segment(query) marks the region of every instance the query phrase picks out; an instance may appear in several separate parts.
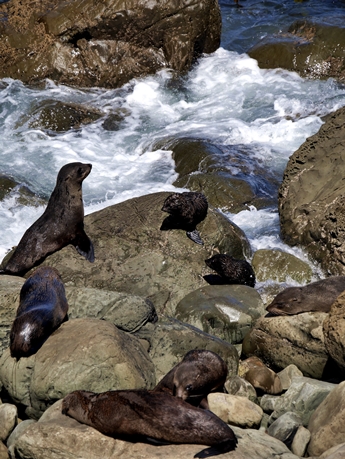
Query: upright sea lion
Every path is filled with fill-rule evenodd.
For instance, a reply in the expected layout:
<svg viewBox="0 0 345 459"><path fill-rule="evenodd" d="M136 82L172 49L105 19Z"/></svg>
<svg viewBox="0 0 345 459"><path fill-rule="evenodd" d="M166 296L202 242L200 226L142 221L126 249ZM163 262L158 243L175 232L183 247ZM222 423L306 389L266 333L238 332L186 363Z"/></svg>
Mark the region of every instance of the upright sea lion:
<svg viewBox="0 0 345 459"><path fill-rule="evenodd" d="M191 350L185 356L182 361L169 371L158 384L154 389L155 392L165 392L180 398L193 405L208 409L207 396L210 392L220 391L223 392L228 371L227 366L223 359L217 354L211 351L205 350Z"/></svg>
<svg viewBox="0 0 345 459"><path fill-rule="evenodd" d="M30 269L43 261L46 256L55 252L70 244L74 245L79 253L92 263L94 259L94 251L93 244L84 231L84 210L82 198L82 182L90 173L92 165L77 162L67 164L61 168L58 174L56 185L52 193L45 211L40 218L27 229L7 264L0 273L16 275L23 275Z"/></svg>
<svg viewBox="0 0 345 459"><path fill-rule="evenodd" d="M266 308L267 311L272 315L293 315L308 312L329 312L332 305L336 299L345 289L345 276L332 276L325 279L311 283L305 286L299 287L289 287L278 294Z"/></svg>
<svg viewBox="0 0 345 459"><path fill-rule="evenodd" d="M135 441L140 441L150 438L157 441L178 444L197 444L213 446L223 453L235 449L237 442L235 434L227 424L211 412L190 405L182 400L165 393L142 390L128 390L110 391L98 394L87 391L78 390L71 393L64 398L62 404L62 413L94 428L105 435Z"/></svg>
<svg viewBox="0 0 345 459"><path fill-rule="evenodd" d="M37 352L44 342L67 318L68 306L63 283L57 270L51 267L43 266L35 270L26 281L23 285L20 294L20 303L10 333L10 351L13 358L27 357Z"/></svg>
<svg viewBox="0 0 345 459"><path fill-rule="evenodd" d="M196 192L185 192L181 193L174 193L166 198L162 207L162 211L169 213L169 217L164 220L161 226L160 230L178 229L182 229L186 231L187 236L194 242L202 245L203 243L199 233L196 228L196 225L205 219L207 215L208 205L207 199L202 193Z"/></svg>
<svg viewBox="0 0 345 459"><path fill-rule="evenodd" d="M240 284L247 285L254 288L256 280L254 271L252 267L246 260L242 260L236 259L229 255L225 254L217 254L204 261L209 268L210 268L217 272L220 277L220 283L229 284Z"/></svg>

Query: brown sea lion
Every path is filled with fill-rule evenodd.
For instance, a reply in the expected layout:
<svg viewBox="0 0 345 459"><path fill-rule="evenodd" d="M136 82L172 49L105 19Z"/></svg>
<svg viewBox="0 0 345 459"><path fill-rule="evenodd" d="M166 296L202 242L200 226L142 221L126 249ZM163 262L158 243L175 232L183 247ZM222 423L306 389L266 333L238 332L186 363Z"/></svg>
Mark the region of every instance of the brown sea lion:
<svg viewBox="0 0 345 459"><path fill-rule="evenodd" d="M188 237L196 243L203 245L203 242L196 228L196 225L205 219L207 215L208 205L207 199L202 193L196 192L185 192L181 193L174 193L166 198L161 211L167 212L170 216L163 220L160 230L181 229L185 230Z"/></svg>
<svg viewBox="0 0 345 459"><path fill-rule="evenodd" d="M305 286L299 287L289 287L278 294L266 308L267 311L272 315L293 315L308 312L329 312L332 305L336 299L345 289L345 276L332 276L325 279L311 283Z"/></svg>
<svg viewBox="0 0 345 459"><path fill-rule="evenodd" d="M92 165L77 162L67 164L61 168L58 174L56 185L52 193L45 211L42 215L24 234L10 259L0 273L16 275L23 275L30 269L43 261L46 256L55 252L70 244L74 245L79 253L92 263L94 259L94 251L93 244L84 231L84 210L82 196L82 182L90 173Z"/></svg>
<svg viewBox="0 0 345 459"><path fill-rule="evenodd" d="M237 439L234 433L228 425L210 411L194 407L182 400L165 393L142 390L126 390L110 391L98 394L87 391L78 390L71 393L64 398L62 404L62 413L94 428L104 434L112 437L135 441L141 441L149 438L161 442L179 444L197 444L213 446L222 452L230 451L236 448Z"/></svg>
<svg viewBox="0 0 345 459"><path fill-rule="evenodd" d="M223 392L228 371L227 366L223 359L217 354L211 351L205 350L191 350L185 356L182 361L169 371L158 384L154 389L155 392L165 392L180 398L193 405L208 409L207 396L210 392L218 391Z"/></svg>
<svg viewBox="0 0 345 459"><path fill-rule="evenodd" d="M256 280L254 271L252 267L246 260L242 260L236 259L229 255L225 254L217 254L204 261L209 268L210 268L217 272L220 277L220 283L229 284L240 284L247 285L254 288Z"/></svg>
<svg viewBox="0 0 345 459"><path fill-rule="evenodd" d="M43 266L36 269L28 278L21 288L20 297L20 303L10 333L10 351L13 358L27 357L37 352L45 341L67 318L68 306L63 283L57 270L51 267Z"/></svg>

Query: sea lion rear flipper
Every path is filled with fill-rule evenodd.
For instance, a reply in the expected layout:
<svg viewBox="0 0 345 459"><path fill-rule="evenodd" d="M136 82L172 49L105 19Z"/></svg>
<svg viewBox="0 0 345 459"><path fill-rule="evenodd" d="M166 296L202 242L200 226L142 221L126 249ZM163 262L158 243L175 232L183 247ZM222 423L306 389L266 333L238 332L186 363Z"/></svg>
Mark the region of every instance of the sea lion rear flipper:
<svg viewBox="0 0 345 459"><path fill-rule="evenodd" d="M200 236L199 232L195 229L194 231L187 231L186 233L187 237L191 239L194 242L201 245L205 245L204 244Z"/></svg>
<svg viewBox="0 0 345 459"><path fill-rule="evenodd" d="M79 254L83 255L89 262L93 263L95 259L94 254L94 247L92 242L89 238L84 231L80 233L79 233L76 238L72 243L75 247Z"/></svg>

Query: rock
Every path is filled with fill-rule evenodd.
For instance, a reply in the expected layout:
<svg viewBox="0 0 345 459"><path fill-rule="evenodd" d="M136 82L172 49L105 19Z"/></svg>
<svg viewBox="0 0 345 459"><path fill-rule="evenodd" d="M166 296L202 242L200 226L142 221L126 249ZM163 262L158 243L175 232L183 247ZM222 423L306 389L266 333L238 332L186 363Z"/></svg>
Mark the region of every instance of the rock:
<svg viewBox="0 0 345 459"><path fill-rule="evenodd" d="M344 238L345 232L345 184L343 180L344 159L343 150L343 144L345 136L345 108L341 108L332 114L327 116L318 133L308 138L290 158L286 167L279 193L279 210L282 235L285 241L291 245L300 245L304 247L314 260L319 262L325 271L335 275L344 274L345 250Z"/></svg>
<svg viewBox="0 0 345 459"><path fill-rule="evenodd" d="M258 282L264 282L271 279L276 282L284 282L289 278L299 283L310 283L313 275L310 265L293 255L277 249L259 249L254 254L252 261L252 265L255 271L256 277Z"/></svg>
<svg viewBox="0 0 345 459"><path fill-rule="evenodd" d="M62 455L66 459L72 459L79 456L85 459L112 459L116 458L123 459L129 458L134 459L158 459L162 457L166 459L191 459L195 457L202 457L203 451L214 453L215 450L207 449L200 445L157 445L137 442L133 443L106 437L91 427L80 424L73 419L61 414L61 401L59 401L49 408L38 422L28 427L16 442L14 451L17 459L61 459ZM274 459L278 457L282 459L300 459L291 453L283 443L265 434L252 429L241 429L237 427L232 427L239 440L236 450L221 456L225 458L238 459L250 458L255 459Z"/></svg>
<svg viewBox="0 0 345 459"><path fill-rule="evenodd" d="M8 449L6 447L1 441L0 443L0 459L9 459Z"/></svg>
<svg viewBox="0 0 345 459"><path fill-rule="evenodd" d="M0 15L8 19L0 23L0 79L5 77L18 78L27 83L33 83L49 78L57 82L82 87L89 86L119 87L133 78L145 75L166 67L179 71L188 70L195 59L203 53L214 52L220 45L221 20L218 2L214 0L204 0L194 5L185 0L176 3L143 0L129 3L122 1L117 2L86 0L82 3L75 0L68 2L58 0L52 3L48 0L35 3L12 0L9 2L0 4Z"/></svg>
<svg viewBox="0 0 345 459"><path fill-rule="evenodd" d="M0 441L6 441L8 437L9 437L17 422L17 408L14 404L4 403L0 405Z"/></svg>
<svg viewBox="0 0 345 459"><path fill-rule="evenodd" d="M203 247L191 241L182 230L160 231L161 224L166 216L161 210L164 200L170 193L162 192L131 199L86 216L84 220L87 234L93 242L95 250L95 262L91 264L82 258L72 246L68 246L47 258L44 263L57 269L66 285L89 287L127 293L151 299L158 313L173 315L178 302L189 293L206 284L202 276L206 269L204 260L210 256L212 251L226 252L237 258L244 258L250 251L250 246L243 232L217 211L209 208L207 218L197 226L205 243Z"/></svg>
<svg viewBox="0 0 345 459"><path fill-rule="evenodd" d="M337 445L329 449L322 454L316 458L315 456L309 458L312 459L343 459L345 454L345 442L341 444Z"/></svg>
<svg viewBox="0 0 345 459"><path fill-rule="evenodd" d="M115 389L153 388L155 384L155 376L154 367L148 355L137 338L119 330L112 324L105 321L94 319L74 319L64 323L50 336L37 353L30 357L17 361L9 356L9 350L6 350L0 359L0 377L6 390L15 402L20 403L25 406L27 415L36 419L54 402L74 390L80 389L98 392Z"/></svg>
<svg viewBox="0 0 345 459"><path fill-rule="evenodd" d="M231 344L218 338L208 334L192 326L174 319L162 318L154 324L149 323L134 334L139 338L146 339L149 343L150 347L149 354L154 364L156 374L157 382L171 370L175 365L181 361L187 352L193 349L203 349L212 351L216 353L226 362L228 369L228 375L233 376L237 374L239 357L236 348Z"/></svg>
<svg viewBox="0 0 345 459"><path fill-rule="evenodd" d="M342 293L332 305L330 313L323 323L323 327L325 346L327 351L331 357L337 364L343 373L345 372L345 357L344 353L345 339L345 293Z"/></svg>
<svg viewBox="0 0 345 459"><path fill-rule="evenodd" d="M241 396L248 398L251 401L255 403L257 402L257 395L254 387L248 381L241 377L237 375L229 377L224 385L227 392L232 395Z"/></svg>
<svg viewBox="0 0 345 459"><path fill-rule="evenodd" d="M311 456L319 456L327 450L332 447L343 443L345 431L345 381L335 387L322 402L314 412L309 421L308 428L311 434L311 439L308 448L308 454Z"/></svg>
<svg viewBox="0 0 345 459"><path fill-rule="evenodd" d="M29 425L36 422L37 421L30 419L26 419L28 420L21 421L15 428L12 432L10 436L8 437L7 442L8 451L11 457L15 457L14 454L14 445L16 441L24 432ZM1 459L1 454L0 457Z"/></svg>
<svg viewBox="0 0 345 459"><path fill-rule="evenodd" d="M177 305L175 315L177 319L190 324L201 329L207 333L209 333L234 344L241 343L246 333L250 330L257 319L265 313L264 307L259 294L253 288L243 285L211 285L201 288L190 293L181 300Z"/></svg>
<svg viewBox="0 0 345 459"><path fill-rule="evenodd" d="M308 426L309 420L313 413L328 395L337 385L309 378L301 377L294 377L289 389L281 397L277 397L272 405L274 410L271 416L271 422L277 419L285 413L288 412L293 412L299 416L304 426ZM262 399L261 407L264 408L263 401L265 395ZM267 407L267 399L265 403Z"/></svg>
<svg viewBox="0 0 345 459"><path fill-rule="evenodd" d="M342 23L333 23L335 21L319 20L315 22L308 20L297 21L289 28L288 33L282 32L274 36L268 36L247 52L251 57L257 60L261 68L277 68L279 67L298 72L302 77L323 78L335 78L340 81L345 81L344 62L344 57L342 50L345 45L345 29Z"/></svg>
<svg viewBox="0 0 345 459"><path fill-rule="evenodd" d="M310 431L306 428L304 426L300 425L297 430L293 438L291 446L291 451L298 456L303 457L305 456L306 449L311 437Z"/></svg>
<svg viewBox="0 0 345 459"><path fill-rule="evenodd" d="M278 374L281 384L283 390L288 390L291 385L293 378L297 376L303 376L303 373L299 370L297 366L293 364L290 364L285 368L281 371Z"/></svg>
<svg viewBox="0 0 345 459"><path fill-rule="evenodd" d="M229 424L244 428L254 428L259 426L263 415L263 410L257 405L248 399L244 397L222 393L216 392L208 394L207 398L210 410L213 412L225 422Z"/></svg>
<svg viewBox="0 0 345 459"><path fill-rule="evenodd" d="M292 438L296 432L298 428L302 425L302 421L300 417L296 413L292 412L286 412L273 422L269 427L267 431L268 434L280 440L286 444L291 444Z"/></svg>
<svg viewBox="0 0 345 459"><path fill-rule="evenodd" d="M328 357L323 340L322 324L328 313L307 312L301 314L289 316L265 317L259 319L253 328L245 337L243 343L243 354L247 356L255 355L262 359L268 366L277 369L282 369L291 364L295 364L304 375L321 379Z"/></svg>

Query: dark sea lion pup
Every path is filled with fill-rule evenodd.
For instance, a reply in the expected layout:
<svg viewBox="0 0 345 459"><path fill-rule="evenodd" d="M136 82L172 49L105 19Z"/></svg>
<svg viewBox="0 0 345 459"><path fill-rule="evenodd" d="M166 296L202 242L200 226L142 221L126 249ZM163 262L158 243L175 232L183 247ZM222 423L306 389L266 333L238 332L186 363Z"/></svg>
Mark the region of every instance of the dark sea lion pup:
<svg viewBox="0 0 345 459"><path fill-rule="evenodd" d="M59 274L56 269L46 266L42 266L35 270L23 285L20 294L20 303L10 333L10 351L13 358L27 357L37 352L37 351L51 334L67 319L68 305L65 294L65 289Z"/></svg>
<svg viewBox="0 0 345 459"><path fill-rule="evenodd" d="M225 254L217 254L204 261L209 268L210 268L217 272L220 277L220 283L227 284L240 284L247 285L251 287L255 287L256 280L254 271L251 265L246 260L242 260L236 259L229 255Z"/></svg>
<svg viewBox="0 0 345 459"><path fill-rule="evenodd" d="M329 312L336 299L345 289L345 276L332 276L325 279L311 283L301 287L289 287L278 294L266 308L270 315L293 315L308 312Z"/></svg>
<svg viewBox="0 0 345 459"><path fill-rule="evenodd" d="M165 392L180 398L193 405L208 409L207 396L210 392L224 392L224 385L228 371L227 366L223 359L217 354L208 350L191 350L185 356L182 361L169 371L158 384L153 391L161 392Z"/></svg>
<svg viewBox="0 0 345 459"><path fill-rule="evenodd" d="M43 261L46 256L55 252L70 244L74 245L79 253L92 263L94 259L94 251L93 244L84 231L84 210L82 196L82 182L90 173L92 165L77 162L67 164L61 168L58 174L56 185L52 193L45 211L39 219L26 231L8 262L0 273L16 275L23 275L30 269Z"/></svg>
<svg viewBox="0 0 345 459"><path fill-rule="evenodd" d="M162 208L162 211L169 213L169 217L164 220L160 229L162 230L177 229L181 229L185 230L188 237L196 243L203 245L203 242L196 228L196 225L205 219L207 215L208 205L207 199L202 193L196 192L184 192L182 193L174 193L166 198Z"/></svg>
<svg viewBox="0 0 345 459"><path fill-rule="evenodd" d="M132 441L140 441L151 439L161 442L177 444L198 444L215 447L223 453L235 449L238 440L231 428L223 421L210 411L194 407L180 399L165 393L142 390L128 390L110 391L98 394L91 392L78 390L71 393L64 398L62 404L62 413L94 428L105 435Z"/></svg>

